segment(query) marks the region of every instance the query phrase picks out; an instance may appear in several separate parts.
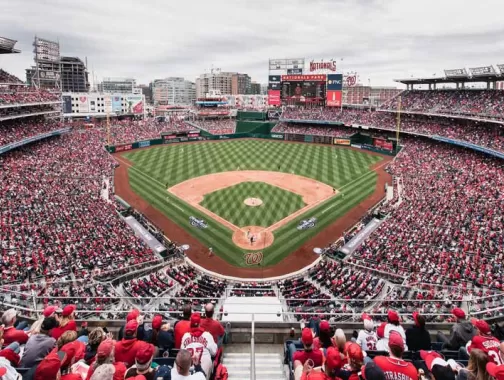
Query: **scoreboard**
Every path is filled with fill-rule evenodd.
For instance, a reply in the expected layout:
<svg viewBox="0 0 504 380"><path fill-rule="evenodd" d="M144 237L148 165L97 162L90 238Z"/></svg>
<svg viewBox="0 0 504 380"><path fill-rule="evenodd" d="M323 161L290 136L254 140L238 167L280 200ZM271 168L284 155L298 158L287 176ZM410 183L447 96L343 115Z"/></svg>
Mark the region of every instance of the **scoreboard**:
<svg viewBox="0 0 504 380"><path fill-rule="evenodd" d="M282 102L291 103L299 103L322 102L326 97L326 89L327 79L326 75L322 75L281 75L281 98Z"/></svg>
<svg viewBox="0 0 504 380"><path fill-rule="evenodd" d="M163 142L166 144L182 142L200 140L203 138L200 136L200 132L199 130L198 131L194 131L172 132L168 132L162 133Z"/></svg>

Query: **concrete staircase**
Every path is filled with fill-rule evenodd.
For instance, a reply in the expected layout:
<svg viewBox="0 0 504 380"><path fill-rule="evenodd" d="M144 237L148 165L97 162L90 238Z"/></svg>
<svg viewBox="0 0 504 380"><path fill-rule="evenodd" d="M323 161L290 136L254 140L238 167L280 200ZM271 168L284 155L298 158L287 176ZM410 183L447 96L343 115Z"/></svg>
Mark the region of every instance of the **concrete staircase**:
<svg viewBox="0 0 504 380"><path fill-rule="evenodd" d="M283 359L279 353L255 353L255 366L256 380L285 380L286 378L284 372ZM224 353L223 364L228 368L229 380L246 380L250 379L251 363L250 353Z"/></svg>

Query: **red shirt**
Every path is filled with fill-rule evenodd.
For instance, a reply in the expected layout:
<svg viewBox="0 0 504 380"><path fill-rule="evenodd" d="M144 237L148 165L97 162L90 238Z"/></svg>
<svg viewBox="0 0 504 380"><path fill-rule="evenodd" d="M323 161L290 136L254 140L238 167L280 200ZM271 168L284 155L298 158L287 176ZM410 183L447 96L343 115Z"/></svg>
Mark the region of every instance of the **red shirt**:
<svg viewBox="0 0 504 380"><path fill-rule="evenodd" d="M64 332L69 331L77 331L77 326L75 321L71 319L65 326L61 327L57 327L51 330L51 336L55 339L57 340Z"/></svg>
<svg viewBox="0 0 504 380"><path fill-rule="evenodd" d="M61 380L82 380L82 378L80 374L75 374L72 373L64 375L61 376Z"/></svg>
<svg viewBox="0 0 504 380"><path fill-rule="evenodd" d="M390 357L380 356L375 356L374 361L378 367L382 369L385 375L386 380L394 380L398 379L407 380L418 380L418 374L417 370L412 363L407 362L403 360Z"/></svg>
<svg viewBox="0 0 504 380"><path fill-rule="evenodd" d="M201 321L200 326L202 328L213 336L215 343L218 343L218 339L219 337L224 335L225 331L222 325L217 321L211 318L206 318Z"/></svg>
<svg viewBox="0 0 504 380"><path fill-rule="evenodd" d="M304 366L304 363L309 359L313 360L314 366L315 367L317 367L322 366L323 362L323 355L321 351L320 350L316 350L308 351L302 350L304 351L296 351L293 356L293 361L297 360L300 361Z"/></svg>
<svg viewBox="0 0 504 380"><path fill-rule="evenodd" d="M175 348L180 349L181 343L182 338L184 334L190 332L190 321L182 320L177 323L176 324L174 330Z"/></svg>
<svg viewBox="0 0 504 380"><path fill-rule="evenodd" d="M500 349L499 351L500 341L496 338L489 335L475 335L472 339L467 345L467 351L470 353L472 349L479 349L483 351L488 355L489 361L491 361L498 365L502 364L500 361Z"/></svg>
<svg viewBox="0 0 504 380"><path fill-rule="evenodd" d="M135 358L137 351L139 343L137 339L124 339L116 343L115 348L115 358L116 362L125 363L126 367L128 368L135 364Z"/></svg>
<svg viewBox="0 0 504 380"><path fill-rule="evenodd" d="M6 346L14 342L18 342L20 344L25 344L28 340L29 336L24 331L20 330L16 330L16 328L14 327L6 327L4 330L4 336L3 334L4 343L2 343Z"/></svg>

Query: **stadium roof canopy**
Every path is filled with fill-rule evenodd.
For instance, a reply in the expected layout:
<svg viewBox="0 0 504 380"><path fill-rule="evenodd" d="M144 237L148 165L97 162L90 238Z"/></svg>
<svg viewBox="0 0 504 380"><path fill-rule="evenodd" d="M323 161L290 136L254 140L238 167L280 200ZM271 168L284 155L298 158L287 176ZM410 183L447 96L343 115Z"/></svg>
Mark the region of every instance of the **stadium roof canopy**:
<svg viewBox="0 0 504 380"><path fill-rule="evenodd" d="M0 54L7 54L20 53L21 51L17 49L14 49L14 45L18 42L15 40L9 39L4 37L0 37Z"/></svg>
<svg viewBox="0 0 504 380"><path fill-rule="evenodd" d="M497 65L498 71L492 65L483 67L470 68L467 71L465 68L457 69L444 70L445 76L441 77L420 78L396 79L393 81L408 85L430 85L452 83L465 83L484 82L489 83L504 80L504 64Z"/></svg>

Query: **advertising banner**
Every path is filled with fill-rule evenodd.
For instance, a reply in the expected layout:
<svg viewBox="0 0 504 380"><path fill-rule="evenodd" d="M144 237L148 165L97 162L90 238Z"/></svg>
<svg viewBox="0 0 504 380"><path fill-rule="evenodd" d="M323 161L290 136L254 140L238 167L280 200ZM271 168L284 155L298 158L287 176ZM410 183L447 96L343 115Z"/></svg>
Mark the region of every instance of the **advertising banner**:
<svg viewBox="0 0 504 380"><path fill-rule="evenodd" d="M89 98L89 112L93 113L97 112L97 106L96 97L92 97L94 98Z"/></svg>
<svg viewBox="0 0 504 380"><path fill-rule="evenodd" d="M334 145L350 145L351 143L349 139L341 139L335 138L334 141Z"/></svg>
<svg viewBox="0 0 504 380"><path fill-rule="evenodd" d="M79 96L78 101L78 112L81 113L87 113L89 112L89 108L88 97L86 96Z"/></svg>
<svg viewBox="0 0 504 380"><path fill-rule="evenodd" d="M472 75L473 76L477 76L492 75L496 74L495 70L493 66L487 66L485 67L481 67L471 68L469 69Z"/></svg>
<svg viewBox="0 0 504 380"><path fill-rule="evenodd" d="M127 145L123 145L117 146L115 147L115 151L118 152L127 151L132 149L132 144L125 144Z"/></svg>
<svg viewBox="0 0 504 380"><path fill-rule="evenodd" d="M280 90L269 90L268 93L268 105L280 106L281 104L280 94Z"/></svg>
<svg viewBox="0 0 504 380"><path fill-rule="evenodd" d="M150 140L146 141L141 141L137 144L139 145L138 147L140 148L149 147L151 142L150 141Z"/></svg>
<svg viewBox="0 0 504 380"><path fill-rule="evenodd" d="M272 134L270 135L272 139L282 139L282 140L284 139L284 135L282 134Z"/></svg>
<svg viewBox="0 0 504 380"><path fill-rule="evenodd" d="M303 73L303 69L301 68L297 68L299 69L287 69L287 75L302 75Z"/></svg>
<svg viewBox="0 0 504 380"><path fill-rule="evenodd" d="M324 62L324 60L317 61L313 60L309 62L309 71L311 72L324 71L331 71L336 72L336 62L333 58L328 61Z"/></svg>
<svg viewBox="0 0 504 380"><path fill-rule="evenodd" d="M383 149L392 151L393 150L393 146L392 142L382 139L377 139L375 138L373 142L373 145L376 147Z"/></svg>
<svg viewBox="0 0 504 380"><path fill-rule="evenodd" d="M122 112L122 97L120 96L113 95L112 98L112 112L118 112L118 113Z"/></svg>
<svg viewBox="0 0 504 380"><path fill-rule="evenodd" d="M340 107L342 103L342 92L340 89L339 91L327 90L326 95L327 96L326 101L326 105L330 107Z"/></svg>
<svg viewBox="0 0 504 380"><path fill-rule="evenodd" d="M269 75L268 80L269 83L276 82L280 82L281 80L281 76L279 75Z"/></svg>
<svg viewBox="0 0 504 380"><path fill-rule="evenodd" d="M67 114L72 113L72 100L71 96L67 95L63 95L65 96L62 96L63 104L63 113Z"/></svg>
<svg viewBox="0 0 504 380"><path fill-rule="evenodd" d="M343 87L343 75L341 74L328 74L327 77L327 90L336 91L341 91Z"/></svg>
<svg viewBox="0 0 504 380"><path fill-rule="evenodd" d="M268 86L268 90L281 90L281 83L279 82L272 82L274 83L269 83Z"/></svg>
<svg viewBox="0 0 504 380"><path fill-rule="evenodd" d="M107 95L105 95L104 98L104 109L105 113L109 113L112 112L112 100L111 96Z"/></svg>
<svg viewBox="0 0 504 380"><path fill-rule="evenodd" d="M142 114L144 111L143 99L142 95L128 95L125 97L126 103L126 113L133 114Z"/></svg>
<svg viewBox="0 0 504 380"><path fill-rule="evenodd" d="M281 81L283 82L296 81L326 81L327 77L325 74L316 74L314 75L282 75L281 77Z"/></svg>

